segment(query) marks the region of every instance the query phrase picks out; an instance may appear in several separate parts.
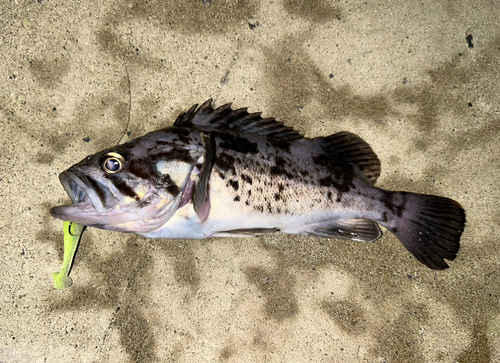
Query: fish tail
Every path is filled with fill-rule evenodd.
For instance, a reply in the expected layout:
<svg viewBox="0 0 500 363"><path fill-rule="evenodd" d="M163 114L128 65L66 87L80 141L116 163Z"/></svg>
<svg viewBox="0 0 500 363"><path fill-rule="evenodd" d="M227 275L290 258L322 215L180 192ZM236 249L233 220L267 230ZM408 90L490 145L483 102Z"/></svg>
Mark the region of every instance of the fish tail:
<svg viewBox="0 0 500 363"><path fill-rule="evenodd" d="M440 270L449 267L444 260L455 260L460 247L460 238L465 226L465 212L461 205L455 201L447 198L429 195L400 192L394 192L387 195L391 197L386 200L386 204L394 214L395 218L388 223L381 223L393 233L414 256L422 263L433 269Z"/></svg>

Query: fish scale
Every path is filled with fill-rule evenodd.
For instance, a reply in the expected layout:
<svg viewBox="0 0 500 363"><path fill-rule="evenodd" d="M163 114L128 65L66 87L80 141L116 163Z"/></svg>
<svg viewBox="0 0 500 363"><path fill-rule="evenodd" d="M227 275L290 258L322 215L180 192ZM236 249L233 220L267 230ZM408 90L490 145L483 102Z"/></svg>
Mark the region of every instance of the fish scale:
<svg viewBox="0 0 500 363"><path fill-rule="evenodd" d="M395 235L418 261L434 269L448 268L445 260L454 260L460 248L460 238L465 226L465 212L459 203L445 197L383 190L374 185L380 174L380 161L369 145L356 135L346 132L310 139L271 118L262 118L260 113L248 113L246 109L232 110L229 104L214 109L210 99L199 107L195 105L177 118L174 125L87 157L61 174L60 179L73 204L50 209L54 217L92 227L134 233L151 238L251 237L276 232L369 242L379 239L382 234L378 225L382 225Z"/></svg>
<svg viewBox="0 0 500 363"><path fill-rule="evenodd" d="M219 153L224 155L221 159L233 161L232 167L228 167L225 163L223 168L219 168L216 160L213 172L217 174L226 182L226 187L234 190L234 199L249 206L256 211L267 214L293 214L313 211L333 207L326 204L332 199L327 197L329 188L319 187L318 169L310 165L293 165L296 167L286 169L283 165L292 165L292 154L283 152L277 156L266 142L259 142L257 147L258 152L254 154L243 153L218 147ZM305 197L308 203L304 201Z"/></svg>

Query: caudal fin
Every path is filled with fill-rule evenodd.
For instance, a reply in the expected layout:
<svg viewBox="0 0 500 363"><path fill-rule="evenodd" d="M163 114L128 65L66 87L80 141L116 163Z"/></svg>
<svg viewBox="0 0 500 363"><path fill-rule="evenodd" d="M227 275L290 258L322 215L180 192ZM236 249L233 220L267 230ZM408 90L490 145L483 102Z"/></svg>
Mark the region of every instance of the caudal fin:
<svg viewBox="0 0 500 363"><path fill-rule="evenodd" d="M445 260L455 260L460 247L460 238L465 226L465 212L459 203L447 198L435 196L409 193L400 193L406 201L404 210L396 222L394 227L389 229L418 260L432 269L441 270L449 267Z"/></svg>

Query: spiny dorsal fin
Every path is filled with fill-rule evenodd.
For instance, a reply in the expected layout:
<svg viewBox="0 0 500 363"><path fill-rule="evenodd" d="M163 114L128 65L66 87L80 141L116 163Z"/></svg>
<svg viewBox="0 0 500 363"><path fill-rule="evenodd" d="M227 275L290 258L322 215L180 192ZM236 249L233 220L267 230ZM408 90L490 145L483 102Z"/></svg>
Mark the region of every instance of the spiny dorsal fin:
<svg viewBox="0 0 500 363"><path fill-rule="evenodd" d="M350 163L356 167L355 170L358 174L372 184L376 184L375 183L380 174L381 168L380 162L377 156L368 144L358 136L349 132L341 132L325 137L318 137L313 139L313 141L318 143L323 150L328 154L336 157Z"/></svg>
<svg viewBox="0 0 500 363"><path fill-rule="evenodd" d="M262 118L260 112L254 113L248 113L247 108L243 108L235 110L231 110L231 104L226 104L215 109L211 105L212 99L209 99L198 108L196 103L189 111L180 115L175 122L173 126L182 127L192 127L203 131L218 130L233 130L244 133L259 135L266 137L270 137L287 141L292 141L305 138L291 127L287 127L273 118Z"/></svg>

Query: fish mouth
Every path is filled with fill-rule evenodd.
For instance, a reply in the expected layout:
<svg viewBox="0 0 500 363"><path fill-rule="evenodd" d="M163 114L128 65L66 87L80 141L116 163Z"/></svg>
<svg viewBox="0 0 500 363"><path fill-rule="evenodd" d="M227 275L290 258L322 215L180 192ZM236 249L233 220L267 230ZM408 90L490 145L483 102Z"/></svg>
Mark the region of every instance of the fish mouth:
<svg viewBox="0 0 500 363"><path fill-rule="evenodd" d="M65 220L71 219L71 215L94 214L97 212L101 214L106 214L115 208L119 201L112 193L108 187L102 183L76 170L69 169L60 174L59 178L64 188L74 204L55 207L51 209L51 213L54 217Z"/></svg>

